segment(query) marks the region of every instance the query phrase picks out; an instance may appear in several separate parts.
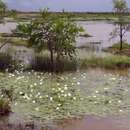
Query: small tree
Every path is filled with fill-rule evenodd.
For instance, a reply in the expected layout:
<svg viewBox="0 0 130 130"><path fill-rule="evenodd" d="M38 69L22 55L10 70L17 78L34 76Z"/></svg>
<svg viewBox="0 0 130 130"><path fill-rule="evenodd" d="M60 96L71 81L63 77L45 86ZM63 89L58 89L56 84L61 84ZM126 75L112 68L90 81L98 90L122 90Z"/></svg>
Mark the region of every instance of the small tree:
<svg viewBox="0 0 130 130"><path fill-rule="evenodd" d="M43 11L45 12L42 12L41 18L36 19L32 21L30 22L32 23L19 25L18 24L17 31L24 34L22 35L27 38L29 42L29 46L34 47L36 50L41 51L44 49L45 49L49 50L50 54L51 71L53 72L54 70L54 58L56 54L56 59L58 63L63 56L73 57L75 53L75 47L73 43L75 42L76 37L80 31L83 31L83 29L79 27L67 17L62 18L57 15L58 16L54 16L51 14L46 10Z"/></svg>
<svg viewBox="0 0 130 130"><path fill-rule="evenodd" d="M127 4L125 0L113 0L114 9L116 16L117 14L117 19L118 20L114 21L115 26L116 26L113 32L111 34L113 39L114 38L118 36L119 36L120 40L120 52L123 48L123 39L127 31L130 31L130 26L129 22L130 22L129 20L125 18L125 14L128 13L128 9Z"/></svg>
<svg viewBox="0 0 130 130"><path fill-rule="evenodd" d="M0 1L0 15L1 17L5 16L5 15L7 8L6 4L1 0Z"/></svg>

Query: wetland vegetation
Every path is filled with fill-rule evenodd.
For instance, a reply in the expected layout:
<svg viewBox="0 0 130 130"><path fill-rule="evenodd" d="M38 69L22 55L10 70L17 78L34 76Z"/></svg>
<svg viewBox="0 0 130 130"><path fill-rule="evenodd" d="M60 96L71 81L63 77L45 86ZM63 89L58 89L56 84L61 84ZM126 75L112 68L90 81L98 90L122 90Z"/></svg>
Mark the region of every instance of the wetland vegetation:
<svg viewBox="0 0 130 130"><path fill-rule="evenodd" d="M114 0L114 12L110 13L99 13L61 12L49 12L48 8L38 12L20 12L16 10L8 10L5 4L0 0L1 15L0 34L0 130L24 130L28 129L33 130L62 130L62 121L76 122L76 119L83 120L90 116L102 119L112 117L111 121L114 117L118 117L122 120L125 116L129 122L129 118L130 106L130 50L129 13L126 2L123 0ZM65 127L65 130L70 130L70 129ZM84 128L89 128L89 125ZM60 122L60 125L56 124Z"/></svg>

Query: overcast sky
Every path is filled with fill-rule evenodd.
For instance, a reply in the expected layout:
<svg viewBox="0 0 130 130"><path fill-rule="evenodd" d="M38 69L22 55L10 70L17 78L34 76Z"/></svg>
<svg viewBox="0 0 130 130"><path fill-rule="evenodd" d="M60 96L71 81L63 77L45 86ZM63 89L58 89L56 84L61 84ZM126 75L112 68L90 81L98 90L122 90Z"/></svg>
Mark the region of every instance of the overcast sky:
<svg viewBox="0 0 130 130"><path fill-rule="evenodd" d="M41 9L47 7L52 11L62 11L60 10L65 9L67 11L111 11L112 9L112 0L4 0L8 5L8 7L12 9L12 8L14 9L28 11L33 11ZM127 0L127 2L130 8L130 0Z"/></svg>

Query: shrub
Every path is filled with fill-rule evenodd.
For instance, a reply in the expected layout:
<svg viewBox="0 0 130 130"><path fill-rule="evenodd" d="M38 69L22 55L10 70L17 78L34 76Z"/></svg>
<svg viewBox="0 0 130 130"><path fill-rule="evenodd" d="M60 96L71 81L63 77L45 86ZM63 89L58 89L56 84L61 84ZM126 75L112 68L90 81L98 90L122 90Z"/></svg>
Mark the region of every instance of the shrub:
<svg viewBox="0 0 130 130"><path fill-rule="evenodd" d="M18 59L12 59L14 58L10 55L12 54L6 53L1 52L0 55L0 71L3 71L8 70L10 72L14 71L15 69L19 69L20 66L17 60Z"/></svg>
<svg viewBox="0 0 130 130"><path fill-rule="evenodd" d="M9 101L5 99L1 98L0 99L0 115L6 115L10 113L11 109L10 104L9 106Z"/></svg>
<svg viewBox="0 0 130 130"><path fill-rule="evenodd" d="M4 53L0 53L0 70L4 70L11 67L12 61L13 61L11 56L8 54Z"/></svg>

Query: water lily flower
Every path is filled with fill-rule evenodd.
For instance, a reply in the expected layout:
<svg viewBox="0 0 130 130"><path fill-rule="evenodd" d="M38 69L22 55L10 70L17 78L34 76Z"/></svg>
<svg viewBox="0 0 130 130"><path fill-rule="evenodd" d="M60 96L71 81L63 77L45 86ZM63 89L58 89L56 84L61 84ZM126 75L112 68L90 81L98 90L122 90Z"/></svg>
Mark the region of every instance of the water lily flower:
<svg viewBox="0 0 130 130"><path fill-rule="evenodd" d="M76 100L76 97L73 97L73 100Z"/></svg>
<svg viewBox="0 0 130 130"><path fill-rule="evenodd" d="M77 85L80 85L80 82L77 82Z"/></svg>
<svg viewBox="0 0 130 130"><path fill-rule="evenodd" d="M64 90L68 90L68 87L66 86L65 85Z"/></svg>
<svg viewBox="0 0 130 130"><path fill-rule="evenodd" d="M39 108L37 107L34 109L37 111L39 111Z"/></svg>
<svg viewBox="0 0 130 130"><path fill-rule="evenodd" d="M68 93L68 96L71 96L71 93Z"/></svg>
<svg viewBox="0 0 130 130"><path fill-rule="evenodd" d="M34 100L31 102L35 104L37 102Z"/></svg>
<svg viewBox="0 0 130 130"><path fill-rule="evenodd" d="M53 97L50 97L50 101L54 100L53 99Z"/></svg>
<svg viewBox="0 0 130 130"><path fill-rule="evenodd" d="M59 110L61 108L57 107L56 110Z"/></svg>

